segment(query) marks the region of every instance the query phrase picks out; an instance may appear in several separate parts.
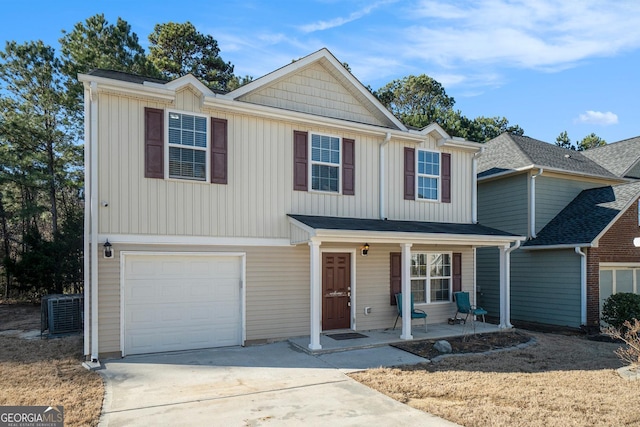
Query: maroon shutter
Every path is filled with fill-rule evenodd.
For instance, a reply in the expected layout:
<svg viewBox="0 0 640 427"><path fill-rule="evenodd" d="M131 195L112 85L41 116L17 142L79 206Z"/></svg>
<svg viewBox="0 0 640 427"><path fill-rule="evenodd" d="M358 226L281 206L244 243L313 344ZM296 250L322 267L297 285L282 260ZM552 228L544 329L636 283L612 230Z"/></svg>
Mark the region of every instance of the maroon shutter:
<svg viewBox="0 0 640 427"><path fill-rule="evenodd" d="M301 191L308 191L308 173L307 169L308 159L308 149L307 151L308 137L307 132L298 131L294 131L294 151L293 155L294 159L294 190Z"/></svg>
<svg viewBox="0 0 640 427"><path fill-rule="evenodd" d="M352 139L345 139L343 141L342 166L342 176L343 180L342 185L342 195L355 195L355 141Z"/></svg>
<svg viewBox="0 0 640 427"><path fill-rule="evenodd" d="M441 186L442 196L441 201L444 203L451 203L451 154L447 153L441 153Z"/></svg>
<svg viewBox="0 0 640 427"><path fill-rule="evenodd" d="M397 305L395 297L396 294L401 292L402 276L402 257L400 252L391 252L390 255L390 305Z"/></svg>
<svg viewBox="0 0 640 427"><path fill-rule="evenodd" d="M227 133L227 119L211 118L211 183L222 184L227 184L227 152L228 148Z"/></svg>
<svg viewBox="0 0 640 427"><path fill-rule="evenodd" d="M416 187L415 178L415 149L408 147L404 147L404 200L415 200L415 185Z"/></svg>
<svg viewBox="0 0 640 427"><path fill-rule="evenodd" d="M453 283L452 284L453 293L458 292L462 290L462 253L453 253L452 279Z"/></svg>
<svg viewBox="0 0 640 427"><path fill-rule="evenodd" d="M145 122L145 178L155 178L164 179L164 110L151 108L146 107L144 112Z"/></svg>

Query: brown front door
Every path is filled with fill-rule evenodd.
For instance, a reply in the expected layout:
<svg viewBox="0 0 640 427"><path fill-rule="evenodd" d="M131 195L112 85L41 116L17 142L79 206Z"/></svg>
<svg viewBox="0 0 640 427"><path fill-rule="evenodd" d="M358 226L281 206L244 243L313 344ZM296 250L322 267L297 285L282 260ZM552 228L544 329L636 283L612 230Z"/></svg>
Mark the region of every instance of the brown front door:
<svg viewBox="0 0 640 427"><path fill-rule="evenodd" d="M325 330L350 328L350 302L351 286L350 253L323 253L322 262L323 262L322 277L323 292L322 307L323 316L322 319L322 329Z"/></svg>

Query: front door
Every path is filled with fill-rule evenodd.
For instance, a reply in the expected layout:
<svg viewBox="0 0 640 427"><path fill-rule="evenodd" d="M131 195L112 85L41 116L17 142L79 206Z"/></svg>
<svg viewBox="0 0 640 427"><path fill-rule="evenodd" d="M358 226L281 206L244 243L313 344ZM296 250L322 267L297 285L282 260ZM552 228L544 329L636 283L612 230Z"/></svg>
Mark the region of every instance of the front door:
<svg viewBox="0 0 640 427"><path fill-rule="evenodd" d="M351 286L350 253L323 253L322 262L323 262L322 279L323 292L322 309L323 314L322 321L322 330L343 329L350 328L350 304Z"/></svg>

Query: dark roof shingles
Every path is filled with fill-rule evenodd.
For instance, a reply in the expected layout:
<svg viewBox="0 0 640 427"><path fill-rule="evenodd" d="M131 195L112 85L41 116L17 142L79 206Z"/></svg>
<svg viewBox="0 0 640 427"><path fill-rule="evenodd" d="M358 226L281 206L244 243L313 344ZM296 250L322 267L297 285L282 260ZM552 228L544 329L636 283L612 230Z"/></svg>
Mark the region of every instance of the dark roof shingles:
<svg viewBox="0 0 640 427"><path fill-rule="evenodd" d="M373 219L351 218L316 216L289 214L288 216L314 229L346 230L363 231L413 233L468 235L513 237L516 235L499 230L483 226L479 224L470 224L448 223L413 221L405 221Z"/></svg>
<svg viewBox="0 0 640 427"><path fill-rule="evenodd" d="M536 238L525 243L525 247L565 245L575 245L590 244L615 218L625 208L634 200L640 196L640 182L589 189L583 191L539 232Z"/></svg>
<svg viewBox="0 0 640 427"><path fill-rule="evenodd" d="M610 171L617 176L624 177L634 165L640 162L640 137L636 137L616 142L584 151L584 155Z"/></svg>
<svg viewBox="0 0 640 427"><path fill-rule="evenodd" d="M525 136L521 136L505 133L486 143L485 153L479 159L478 168L480 177L494 174L506 170L512 170L533 165L540 167L546 167L564 171L610 178L618 177L580 152L567 149Z"/></svg>

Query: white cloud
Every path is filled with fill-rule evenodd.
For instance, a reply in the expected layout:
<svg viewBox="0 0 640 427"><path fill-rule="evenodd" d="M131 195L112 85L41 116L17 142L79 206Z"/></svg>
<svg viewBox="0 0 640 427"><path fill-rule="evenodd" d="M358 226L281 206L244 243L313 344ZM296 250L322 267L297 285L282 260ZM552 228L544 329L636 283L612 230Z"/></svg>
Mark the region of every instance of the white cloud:
<svg viewBox="0 0 640 427"><path fill-rule="evenodd" d="M584 114L580 114L576 122L580 123L602 125L610 125L618 123L618 117L615 113L609 112L603 112L588 110Z"/></svg>
<svg viewBox="0 0 640 427"><path fill-rule="evenodd" d="M341 26L343 25L361 18L367 15L377 8L384 5L395 2L397 0L384 0L372 4L360 10L353 12L346 17L337 17L333 19L325 21L319 21L297 27L304 33L308 33L325 30Z"/></svg>
<svg viewBox="0 0 640 427"><path fill-rule="evenodd" d="M463 64L497 64L501 66L552 70L565 68L588 58L610 56L620 51L640 47L640 2L602 2L594 0L484 0L457 2L453 5L443 0L420 0L411 13L415 23L407 29L406 39L412 38L416 43L406 43L405 55L435 61L442 66L453 67Z"/></svg>

